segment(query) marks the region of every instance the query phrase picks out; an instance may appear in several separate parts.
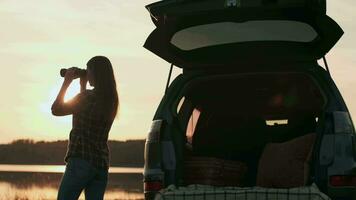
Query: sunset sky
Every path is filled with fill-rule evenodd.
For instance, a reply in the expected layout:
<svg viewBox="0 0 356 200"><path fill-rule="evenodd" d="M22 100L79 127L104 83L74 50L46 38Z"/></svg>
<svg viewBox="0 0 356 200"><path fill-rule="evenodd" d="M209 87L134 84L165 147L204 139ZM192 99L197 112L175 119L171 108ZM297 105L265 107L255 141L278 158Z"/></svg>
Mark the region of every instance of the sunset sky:
<svg viewBox="0 0 356 200"><path fill-rule="evenodd" d="M63 80L59 75L59 69L74 66L85 68L86 61L96 55L106 55L112 62L117 80L121 105L119 114L110 133L110 139L122 140L133 139L142 139L146 137L146 133L150 126L154 112L163 94L169 68L169 64L146 50L142 46L146 38L154 27L144 6L155 1L149 0L136 0L132 1L110 0L105 1L89 0L33 0L29 1L9 0L0 0L0 53L1 57L0 88L1 93L0 108L0 143L6 143L15 139L26 138L37 140L59 140L67 139L71 126L71 117L55 117L51 115L50 108ZM356 0L328 0L328 15L338 22L346 33L337 45L327 56L332 74L355 120L356 118L356 27L355 21L356 15ZM79 89L76 81L70 90L71 96ZM176 69L176 75L180 70Z"/></svg>

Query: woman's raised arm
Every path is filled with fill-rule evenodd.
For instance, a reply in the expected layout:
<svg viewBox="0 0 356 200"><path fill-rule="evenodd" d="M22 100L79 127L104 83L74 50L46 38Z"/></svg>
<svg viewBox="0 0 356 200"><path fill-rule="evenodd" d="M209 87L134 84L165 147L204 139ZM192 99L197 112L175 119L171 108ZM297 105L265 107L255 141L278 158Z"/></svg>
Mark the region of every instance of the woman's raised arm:
<svg viewBox="0 0 356 200"><path fill-rule="evenodd" d="M64 78L64 81L58 94L56 99L53 103L51 109L53 115L57 116L61 116L73 114L78 108L79 104L79 95L67 102L64 102L64 97L69 86L73 80L73 79L77 78L75 74L75 68L71 68L67 70L67 71Z"/></svg>

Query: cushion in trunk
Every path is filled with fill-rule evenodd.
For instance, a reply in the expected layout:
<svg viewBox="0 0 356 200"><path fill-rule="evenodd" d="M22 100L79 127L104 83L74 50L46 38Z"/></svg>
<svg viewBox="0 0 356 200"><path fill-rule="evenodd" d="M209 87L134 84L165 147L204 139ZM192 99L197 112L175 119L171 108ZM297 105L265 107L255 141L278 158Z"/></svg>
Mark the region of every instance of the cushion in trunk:
<svg viewBox="0 0 356 200"><path fill-rule="evenodd" d="M264 150L260 159L259 164L257 178L257 185L259 186L273 188L287 188L298 187L306 185L309 177L309 159L315 140L317 134L313 133L282 143L271 143L267 144Z"/></svg>

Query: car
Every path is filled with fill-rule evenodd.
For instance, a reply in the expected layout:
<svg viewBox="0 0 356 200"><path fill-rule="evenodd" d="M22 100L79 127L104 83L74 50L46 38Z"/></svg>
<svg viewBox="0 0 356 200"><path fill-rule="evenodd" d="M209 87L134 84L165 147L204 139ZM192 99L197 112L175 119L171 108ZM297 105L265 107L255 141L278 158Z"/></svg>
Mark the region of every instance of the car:
<svg viewBox="0 0 356 200"><path fill-rule="evenodd" d="M166 91L156 111L145 143L144 185L145 199L154 199L157 193L170 185L179 186L208 183L212 185L235 186L236 182L230 182L225 178L237 173L233 168L221 179L216 182L204 180L219 177L203 177L208 173L213 171L215 166L210 163L232 162L231 166L244 165L238 171L249 169L243 181L236 186L246 187L261 186L261 174L264 169L261 163L274 164L274 168L292 161L286 157L302 152L309 157L306 178L299 186L316 185L320 191L333 199L348 199L356 197L356 156L355 129L348 109L332 78L327 64L326 55L343 35L343 31L337 23L326 14L326 0L163 0L146 6L156 27L146 40L144 47L171 64L170 72L174 66L182 69L182 73L171 82L169 75ZM266 173L278 179L292 167L272 173L267 169ZM296 147L296 152L288 154L289 148ZM268 150L272 156L268 157Z"/></svg>

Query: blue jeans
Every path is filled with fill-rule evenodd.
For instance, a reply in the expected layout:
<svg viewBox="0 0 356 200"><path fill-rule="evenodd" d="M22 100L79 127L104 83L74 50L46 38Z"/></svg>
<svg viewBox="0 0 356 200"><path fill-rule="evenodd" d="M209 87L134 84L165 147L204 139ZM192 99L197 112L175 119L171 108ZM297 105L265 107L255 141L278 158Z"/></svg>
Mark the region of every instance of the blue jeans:
<svg viewBox="0 0 356 200"><path fill-rule="evenodd" d="M107 187L108 173L108 169L98 169L93 166L85 160L78 158L74 158L69 158L68 162L66 166L65 172L62 178L61 183L59 188L57 200L77 200L81 193L84 189L86 200L102 200L104 196L106 185Z"/></svg>

